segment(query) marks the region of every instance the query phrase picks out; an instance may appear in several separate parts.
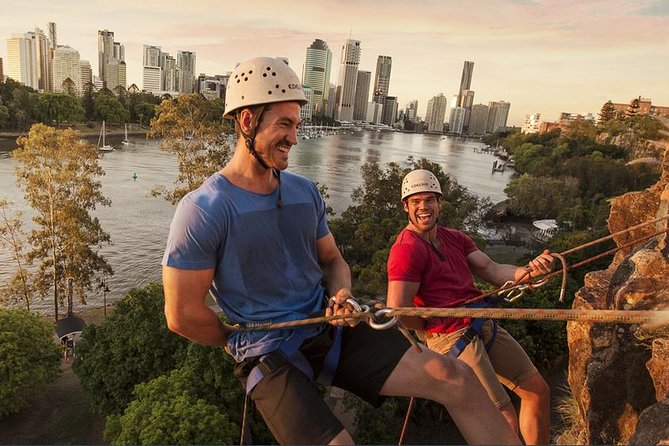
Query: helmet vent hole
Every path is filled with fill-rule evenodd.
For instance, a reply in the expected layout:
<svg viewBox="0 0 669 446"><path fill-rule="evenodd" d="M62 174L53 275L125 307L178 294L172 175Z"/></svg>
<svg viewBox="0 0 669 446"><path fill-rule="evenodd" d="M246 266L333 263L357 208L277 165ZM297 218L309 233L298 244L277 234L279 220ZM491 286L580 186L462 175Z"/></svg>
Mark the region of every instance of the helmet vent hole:
<svg viewBox="0 0 669 446"><path fill-rule="evenodd" d="M263 77L267 77L267 73L263 73Z"/></svg>
<svg viewBox="0 0 669 446"><path fill-rule="evenodd" d="M244 81L248 81L248 77L246 77L245 76Z"/></svg>
<svg viewBox="0 0 669 446"><path fill-rule="evenodd" d="M266 67L267 72L268 71L271 71L271 67Z"/></svg>
<svg viewBox="0 0 669 446"><path fill-rule="evenodd" d="M276 76L276 72L272 72L272 76Z"/></svg>
<svg viewBox="0 0 669 446"><path fill-rule="evenodd" d="M272 93L271 89L270 91L269 89L268 94L271 95Z"/></svg>
<svg viewBox="0 0 669 446"><path fill-rule="evenodd" d="M244 99L246 98L243 96L241 96L242 101Z"/></svg>
<svg viewBox="0 0 669 446"><path fill-rule="evenodd" d="M279 84L276 84L275 87L276 88L278 89L280 86Z"/></svg>
<svg viewBox="0 0 669 446"><path fill-rule="evenodd" d="M249 75L253 73L253 72L251 69L248 74L249 74Z"/></svg>
<svg viewBox="0 0 669 446"><path fill-rule="evenodd" d="M285 93L287 91L284 89L282 89L282 93Z"/></svg>
<svg viewBox="0 0 669 446"><path fill-rule="evenodd" d="M235 82L240 83L240 79L239 79Z"/></svg>

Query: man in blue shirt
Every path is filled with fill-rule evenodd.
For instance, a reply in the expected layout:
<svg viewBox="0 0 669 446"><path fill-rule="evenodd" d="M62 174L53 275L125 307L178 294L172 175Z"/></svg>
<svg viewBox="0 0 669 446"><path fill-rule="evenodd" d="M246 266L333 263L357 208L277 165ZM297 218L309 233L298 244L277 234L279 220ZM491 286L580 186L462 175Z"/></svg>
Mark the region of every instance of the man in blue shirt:
<svg viewBox="0 0 669 446"><path fill-rule="evenodd" d="M352 444L352 438L322 400L312 381L314 377L355 393L373 404L380 404L385 396L414 396L433 399L446 406L468 442L480 444L511 444L519 441L487 397L471 369L459 361L445 358L428 350L417 352L397 330L378 331L350 319L305 328L248 332L238 331L223 323L204 302L209 290L230 320L245 326L302 319L324 309L326 315L351 313L346 299L352 299L350 271L327 226L324 202L312 181L286 171L290 148L297 143L297 130L300 124L300 106L307 103L298 76L280 59L256 58L240 64L232 73L226 94L226 117L234 120L237 138L234 155L228 164L180 202L173 220L163 261L163 280L165 291L165 311L169 328L194 342L225 347L238 363L236 372L279 443Z"/></svg>

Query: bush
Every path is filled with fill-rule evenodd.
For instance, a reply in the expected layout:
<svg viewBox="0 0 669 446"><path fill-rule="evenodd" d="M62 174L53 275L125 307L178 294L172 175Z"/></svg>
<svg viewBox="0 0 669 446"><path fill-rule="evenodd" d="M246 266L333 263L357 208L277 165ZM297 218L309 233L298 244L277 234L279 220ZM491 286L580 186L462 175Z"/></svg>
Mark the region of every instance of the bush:
<svg viewBox="0 0 669 446"><path fill-rule="evenodd" d="M106 415L121 413L132 399L132 393L135 385L157 377L172 370L184 354L188 341L168 330L163 310L164 299L162 288L159 284L151 284L142 289L133 289L119 302L111 316L100 326L93 325L86 327L77 346L78 359L74 364L74 370L80 378L83 386L89 392L94 408L100 413Z"/></svg>
<svg viewBox="0 0 669 446"><path fill-rule="evenodd" d="M60 351L54 340L54 325L39 316L23 309L0 309L0 418L12 413L16 413L27 406L30 398L40 394L53 382L60 372Z"/></svg>

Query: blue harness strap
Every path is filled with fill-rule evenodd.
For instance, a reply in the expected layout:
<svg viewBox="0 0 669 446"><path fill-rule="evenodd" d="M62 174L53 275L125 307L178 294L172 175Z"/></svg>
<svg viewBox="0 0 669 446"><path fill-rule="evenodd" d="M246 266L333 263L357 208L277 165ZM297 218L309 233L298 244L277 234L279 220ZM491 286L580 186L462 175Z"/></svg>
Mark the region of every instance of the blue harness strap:
<svg viewBox="0 0 669 446"><path fill-rule="evenodd" d="M487 319L483 318L474 318L470 325L460 337L452 346L448 352L447 356L454 358L459 357L462 352L477 335L483 341L483 333L482 329L483 325ZM493 325L491 338L485 344L486 351L488 352L492 349L497 333L497 321L491 320ZM486 307L490 304L484 301L479 301L466 306L469 308L479 308Z"/></svg>
<svg viewBox="0 0 669 446"><path fill-rule="evenodd" d="M306 339L308 339L313 333L313 329L296 329L281 345L278 349L290 363L303 373L309 380L313 380L313 370L309 362L299 349ZM328 351L324 360L323 368L317 379L318 382L325 385L329 385L332 381L336 372L341 351L341 342L343 327L337 327L333 344ZM257 364L252 369L247 378L246 383L246 394L249 395L253 389L264 377L262 370ZM260 362L270 354L269 353L260 357Z"/></svg>

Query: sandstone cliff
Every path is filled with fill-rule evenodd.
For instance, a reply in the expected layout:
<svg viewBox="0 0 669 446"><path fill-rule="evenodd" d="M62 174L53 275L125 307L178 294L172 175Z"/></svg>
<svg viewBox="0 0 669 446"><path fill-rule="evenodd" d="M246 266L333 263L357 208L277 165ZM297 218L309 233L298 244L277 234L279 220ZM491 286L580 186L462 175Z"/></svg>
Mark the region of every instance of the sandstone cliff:
<svg viewBox="0 0 669 446"><path fill-rule="evenodd" d="M570 322L567 326L570 357L568 381L578 406L581 420L579 444L669 444L669 328L650 331L627 325ZM586 277L584 287L577 292L573 307L579 309L620 309L639 310L666 309L669 304L669 236L665 233L633 249L618 252L608 269L590 273ZM613 200L608 222L610 233L616 232L669 213L669 144L665 144L662 175L657 184L645 191L628 193ZM614 238L618 247L668 227L669 223L666 220Z"/></svg>

